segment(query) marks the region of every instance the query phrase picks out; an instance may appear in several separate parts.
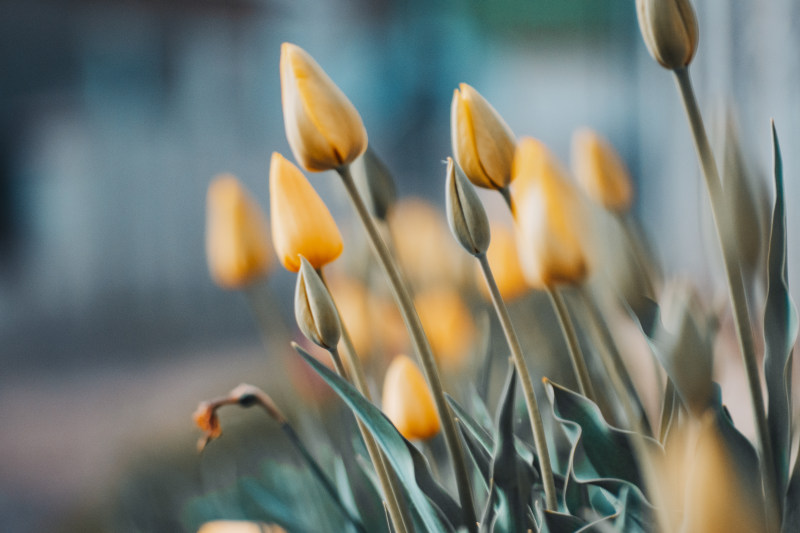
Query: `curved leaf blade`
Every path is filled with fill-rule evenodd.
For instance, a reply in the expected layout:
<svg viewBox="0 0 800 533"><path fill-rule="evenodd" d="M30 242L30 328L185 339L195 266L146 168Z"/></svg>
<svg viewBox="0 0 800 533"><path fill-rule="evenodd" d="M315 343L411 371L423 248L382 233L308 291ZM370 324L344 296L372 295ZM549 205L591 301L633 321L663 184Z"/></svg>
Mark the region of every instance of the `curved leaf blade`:
<svg viewBox="0 0 800 533"><path fill-rule="evenodd" d="M441 519L440 515L418 485L414 459L408 447L413 447L396 429L386 416L375 406L367 400L351 385L297 345L293 344L295 349L352 410L372 433L376 441L384 452L387 460L393 466L410 504L429 532L451 531L453 527L448 527Z"/></svg>
<svg viewBox="0 0 800 533"><path fill-rule="evenodd" d="M791 386L792 351L798 332L798 315L789 291L787 273L787 253L786 220L782 160L777 134L773 122L772 131L774 159L775 199L772 215L767 266L767 298L764 313L764 323L765 346L764 369L768 400L768 425L775 463L773 467L776 475L778 494L784 494L788 483L789 455L791 448L791 434L792 409Z"/></svg>

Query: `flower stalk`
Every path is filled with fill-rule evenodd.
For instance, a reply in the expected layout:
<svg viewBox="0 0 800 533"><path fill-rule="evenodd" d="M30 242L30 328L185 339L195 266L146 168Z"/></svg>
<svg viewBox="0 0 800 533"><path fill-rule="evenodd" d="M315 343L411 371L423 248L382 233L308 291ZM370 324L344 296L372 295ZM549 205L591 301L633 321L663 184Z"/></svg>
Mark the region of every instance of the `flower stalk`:
<svg viewBox="0 0 800 533"><path fill-rule="evenodd" d="M547 285L546 291L550 299L566 342L579 388L579 392L590 400L596 402L596 396L591 381L586 363L580 348L575 328L570 316L568 310L561 294L557 288Z"/></svg>
<svg viewBox="0 0 800 533"><path fill-rule="evenodd" d="M721 229L728 223L722 184L714 157L707 137L705 128L688 71L688 67L673 70L676 82L689 123L696 151L698 156L709 197L716 230L721 249L739 346L743 361L751 400L762 464L761 473L767 508L768 521L775 522L777 508L776 481L774 475L772 449L764 405L764 399L761 387L750 319L740 265L732 250L727 250L723 243ZM768 531L775 531L775 523L769 524Z"/></svg>
<svg viewBox="0 0 800 533"><path fill-rule="evenodd" d="M332 359L337 373L343 378L355 384L357 389L369 400L370 395L363 372L352 344L349 340L349 335L345 335L349 344L346 354L348 358L348 368L344 365L338 347L344 329L340 320L338 310L319 272L313 269L305 257L300 256L300 268L296 287L295 306L295 313L299 328L309 340L328 351ZM403 512L403 507L399 500L397 482L389 472L385 460L372 435L358 417L356 421L385 496L386 505L397 532L408 532L406 525L411 523L407 511Z"/></svg>
<svg viewBox="0 0 800 533"><path fill-rule="evenodd" d="M394 260L379 233L376 225L357 190L348 166L344 165L336 169L358 216L366 232L374 252L386 275L422 366L423 372L430 386L437 412L440 418L444 437L453 466L461 507L464 514L464 522L471 531L475 531L476 517L464 452L458 434L454 419L447 403L437 367L431 348L414 307L407 287Z"/></svg>
<svg viewBox="0 0 800 533"><path fill-rule="evenodd" d="M542 420L529 371L523 356L519 341L512 323L506 306L502 298L485 254L477 256L497 314L519 375L528 412L536 450L540 460L541 472L545 495L546 510L557 511L558 507L550 456Z"/></svg>

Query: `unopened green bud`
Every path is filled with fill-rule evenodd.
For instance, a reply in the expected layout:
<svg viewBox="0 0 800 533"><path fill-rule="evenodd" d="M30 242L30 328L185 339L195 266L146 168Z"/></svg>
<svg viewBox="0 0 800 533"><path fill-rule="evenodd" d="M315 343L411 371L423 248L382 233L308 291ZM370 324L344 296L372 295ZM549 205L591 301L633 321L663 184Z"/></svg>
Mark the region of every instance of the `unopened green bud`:
<svg viewBox="0 0 800 533"><path fill-rule="evenodd" d="M351 172L371 212L377 219L385 221L389 211L394 205L396 201L396 188L392 175L384 163L369 146L364 154L351 165Z"/></svg>
<svg viewBox="0 0 800 533"><path fill-rule="evenodd" d="M673 70L684 68L689 65L696 51L699 36L696 16L693 8L689 0L636 0L637 15L641 32L645 43L652 57L664 67Z"/></svg>
<svg viewBox="0 0 800 533"><path fill-rule="evenodd" d="M321 347L330 350L335 349L338 344L341 334L341 325L337 310L329 292L320 277L311 265L304 257L300 255L301 263L298 275L295 296L295 317L302 333L310 340Z"/></svg>
<svg viewBox="0 0 800 533"><path fill-rule="evenodd" d="M471 184L453 159L447 157L446 208L448 223L452 232L460 244L471 254L477 256L484 254L488 249L490 242L490 231L488 219L482 204L476 192Z"/></svg>

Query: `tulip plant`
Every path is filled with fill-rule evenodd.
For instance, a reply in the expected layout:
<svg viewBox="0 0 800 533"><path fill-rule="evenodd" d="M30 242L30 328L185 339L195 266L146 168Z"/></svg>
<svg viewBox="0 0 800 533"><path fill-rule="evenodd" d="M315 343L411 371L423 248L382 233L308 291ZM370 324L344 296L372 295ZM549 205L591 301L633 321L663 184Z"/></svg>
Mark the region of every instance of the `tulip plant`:
<svg viewBox="0 0 800 533"><path fill-rule="evenodd" d="M261 476L243 478L234 488L193 501L186 514L192 528L209 519L201 531L323 531L462 532L684 531L695 532L800 532L800 476L791 384L793 350L799 322L788 290L786 221L781 154L773 125L775 194L764 262L765 304L756 322L745 283L760 283L744 251L741 216L754 216L762 206L747 204L735 167L727 164L721 180L687 71L699 40L695 14L688 0L637 0L636 7L643 39L654 60L674 74L710 198L723 259L739 351L746 373L755 431L754 441L737 430L724 402L732 393L712 381L713 348L728 308L708 309L688 284L665 278L629 211L635 194L623 159L600 134L584 128L574 134L572 176L545 144L531 137L517 138L494 107L474 88L463 83L454 92L451 111L452 152L443 178L447 221L461 262L473 262L482 293L502 332L503 341L485 342L487 336L464 302L470 291L442 288L442 280L461 275L449 269L429 287L404 256L453 256L440 241L423 244L436 229L436 214L418 210L407 220L393 221L402 211L389 170L367 145L367 132L355 107L307 52L288 42L281 48L280 75L286 136L298 166L309 172L336 171L397 306L372 313L339 298L336 278L327 270L345 246L335 220L299 167L274 152L269 171L272 243L283 267L297 274L294 308L298 329L323 355L312 355L311 344L291 342L296 361L303 361L338 397L342 418L328 444L309 446L266 392L244 384L219 399L201 403L194 418L204 433L202 447L221 434L218 410L225 405L259 406L282 430L301 460L301 468L272 459ZM213 279L224 288L245 289L267 274L270 264L265 216L234 176L215 178L208 191L208 260ZM559 328L545 333L568 352L566 383L531 378L553 368L519 338L532 323L508 308L531 291L545 292ZM633 289L616 290L595 248L597 217L603 210L621 231ZM391 353L383 380L370 341L375 338L394 351L392 325L403 321L411 353ZM475 186L500 193L514 228L489 218ZM611 308L640 334L639 353L623 355L619 320L608 320ZM508 371L492 417L488 392L491 370L503 363ZM649 361L658 381L649 396L639 374L630 370L632 359ZM350 271L349 293L368 300L372 295ZM395 231L397 224L419 227L408 242ZM764 344L762 385L755 346ZM644 409L649 398L660 403L658 414ZM472 351L473 365L453 363ZM235 498L237 503L226 510L218 498Z"/></svg>

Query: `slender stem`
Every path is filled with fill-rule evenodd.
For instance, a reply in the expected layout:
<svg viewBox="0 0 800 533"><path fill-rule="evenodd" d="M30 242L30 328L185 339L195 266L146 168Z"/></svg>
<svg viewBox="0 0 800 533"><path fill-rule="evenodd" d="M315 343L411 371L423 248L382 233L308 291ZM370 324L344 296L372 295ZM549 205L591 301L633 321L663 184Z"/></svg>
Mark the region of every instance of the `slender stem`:
<svg viewBox="0 0 800 533"><path fill-rule="evenodd" d="M379 482L384 493L387 508L395 529L399 533L409 533L406 524L411 524L407 508L401 502L396 478L388 467L386 461L372 435L360 419L356 417L357 424L365 444L366 449L375 469ZM343 378L350 376L357 389L369 400L369 393L363 380L363 372L355 370L361 366L352 362L355 352L347 350L348 366L354 371L349 373L342 362L338 349L330 350L337 371Z"/></svg>
<svg viewBox="0 0 800 533"><path fill-rule="evenodd" d="M406 284L402 278L397 266L380 235L375 224L358 192L348 166L343 166L337 170L359 218L365 229L374 252L386 275L416 351L433 396L435 405L442 424L444 437L452 462L462 510L464 514L464 521L469 531L475 531L477 522L464 453L452 413L446 401L439 374L428 340L424 333L420 321L409 294Z"/></svg>
<svg viewBox="0 0 800 533"><path fill-rule="evenodd" d="M768 531L776 531L777 510L779 507L776 492L777 487L775 478L773 452L765 413L763 393L761 386L744 286L742 278L741 268L732 250L726 250L721 232L724 225L728 223L728 212L724 202L723 187L706 133L687 68L674 70L676 81L689 122L695 146L710 199L711 207L724 264L739 345L743 360L751 398L751 404L755 422L762 463L761 473L767 508Z"/></svg>
<svg viewBox="0 0 800 533"><path fill-rule="evenodd" d="M593 328L601 338L599 352L611 380L618 380L620 384L619 390L616 394L625 412L625 416L630 428L635 427L631 416L638 418L641 429L648 435L653 434L642 403L635 386L615 342L608 325L604 319L596 299L586 288L582 286L580 293L585 303L585 307L591 314ZM625 402L631 404L626 407Z"/></svg>
<svg viewBox="0 0 800 533"><path fill-rule="evenodd" d="M664 444L672 422L673 413L675 405L675 390L674 385L671 379L668 376L665 388L660 421L659 436L659 441Z"/></svg>
<svg viewBox="0 0 800 533"><path fill-rule="evenodd" d="M547 510L554 511L558 510L557 498L548 446L544 429L530 374L523 356L519 341L507 310L496 283L487 258L485 254L477 256L496 311L508 343L513 359L518 371L529 416L536 450L539 456Z"/></svg>
<svg viewBox="0 0 800 533"><path fill-rule="evenodd" d="M578 383L580 393L589 399L595 402L595 396L586 364L581 351L574 326L560 292L555 287L547 287L546 290L550 298L568 347L574 370Z"/></svg>
<svg viewBox="0 0 800 533"><path fill-rule="evenodd" d="M658 296L658 286L661 276L660 271L651 251L644 243L641 237L640 232L636 226L630 214L617 214L617 219L623 231L624 236L628 243L636 261L642 272L647 291L649 292L648 296L654 299Z"/></svg>

